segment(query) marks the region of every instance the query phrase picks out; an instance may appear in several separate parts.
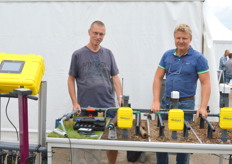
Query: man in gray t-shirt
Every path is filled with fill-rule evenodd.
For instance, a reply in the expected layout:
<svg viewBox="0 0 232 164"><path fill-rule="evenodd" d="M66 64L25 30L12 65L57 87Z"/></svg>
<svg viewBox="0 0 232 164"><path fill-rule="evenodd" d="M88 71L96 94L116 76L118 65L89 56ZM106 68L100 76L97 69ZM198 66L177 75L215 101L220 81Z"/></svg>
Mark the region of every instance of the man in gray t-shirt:
<svg viewBox="0 0 232 164"><path fill-rule="evenodd" d="M232 53L229 53L228 57L229 55L229 61L228 59L225 63L225 80L226 84L229 84L231 79L232 79Z"/></svg>
<svg viewBox="0 0 232 164"><path fill-rule="evenodd" d="M96 107L100 108L115 107L115 101L113 95L113 88L112 84L111 77L118 75L118 69L111 51L107 49L102 47L96 52L92 51L86 46L74 52L72 58L69 73L70 76L75 77L78 90L78 101L81 107Z"/></svg>
<svg viewBox="0 0 232 164"><path fill-rule="evenodd" d="M78 50L73 53L69 72L68 83L68 88L70 97L72 101L73 106L73 110L78 109L81 115L85 115L88 113L85 111L81 111L81 107L86 107L105 108L116 107L114 99L113 90L115 90L119 106L123 103L122 96L122 88L120 80L118 74L119 73L114 57L112 53L109 49L104 48L100 46L105 34L105 26L103 22L99 21L96 21L92 23L88 32L90 39L89 43L85 46ZM117 151L113 150L107 152L109 164L115 164L117 156ZM111 113L109 112L107 116L113 118L115 115L115 113ZM77 91L75 88L75 81L76 83ZM96 112L91 114L96 115Z"/></svg>

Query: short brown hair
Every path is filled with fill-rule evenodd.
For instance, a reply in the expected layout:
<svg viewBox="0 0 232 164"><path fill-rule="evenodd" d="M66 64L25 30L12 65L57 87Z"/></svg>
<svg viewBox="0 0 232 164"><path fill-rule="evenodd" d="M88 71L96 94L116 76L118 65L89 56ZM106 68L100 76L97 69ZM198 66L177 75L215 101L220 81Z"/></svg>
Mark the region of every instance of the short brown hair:
<svg viewBox="0 0 232 164"><path fill-rule="evenodd" d="M106 25L101 21L97 20L95 21L91 24L90 29L92 28L94 24L98 24L96 25L104 27Z"/></svg>
<svg viewBox="0 0 232 164"><path fill-rule="evenodd" d="M174 36L177 31L188 33L192 38L192 31L189 25L185 24L180 24L177 26L176 27L174 31Z"/></svg>

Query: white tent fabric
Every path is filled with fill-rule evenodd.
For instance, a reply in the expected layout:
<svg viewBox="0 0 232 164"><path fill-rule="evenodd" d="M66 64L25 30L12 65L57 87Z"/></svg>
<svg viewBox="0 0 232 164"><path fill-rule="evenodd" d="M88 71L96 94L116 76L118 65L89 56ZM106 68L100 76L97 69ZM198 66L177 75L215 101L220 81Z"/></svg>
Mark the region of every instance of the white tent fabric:
<svg viewBox="0 0 232 164"><path fill-rule="evenodd" d="M232 31L230 30L221 23L218 19L212 12L208 7L207 8L209 2L207 0L204 4L205 7L203 11L204 11L205 19L207 25L209 25L209 29L208 29L210 32L212 36L212 40L216 41L218 40L223 41L221 40L226 41L231 41L232 35Z"/></svg>
<svg viewBox="0 0 232 164"><path fill-rule="evenodd" d="M205 1L203 10L204 12L205 33L204 48L204 53L208 59L210 68L211 84L212 88L211 92L211 96L209 104L211 108L212 109L210 109L212 113L219 113L219 96L220 98L219 91L219 83L216 71L219 69L219 63L220 57L222 57L226 49L231 49L232 51L232 31L231 31L224 26L215 16L210 9L209 5L210 1Z"/></svg>
<svg viewBox="0 0 232 164"><path fill-rule="evenodd" d="M217 76L217 69L215 65L216 62L214 53L212 35L208 22L208 14L207 5L204 4L204 18L205 28L204 39L205 37L204 44L204 53L206 56L208 60L210 69L211 87L211 95L209 103L211 113L218 113L219 111L219 84Z"/></svg>
<svg viewBox="0 0 232 164"><path fill-rule="evenodd" d="M227 28L220 22L216 16L209 11L207 10L204 11L208 11L207 14L205 14L207 17L207 21L206 19L208 26L209 24L209 28L208 30L211 34L212 38L211 39L213 42L213 46L215 59L216 63L215 64L217 70L219 68L219 64L220 56L221 58L224 54L224 52L227 48L228 49L232 52L232 31Z"/></svg>
<svg viewBox="0 0 232 164"><path fill-rule="evenodd" d="M71 112L72 106L68 93L67 86L67 80L70 61L73 51L87 44L89 38L87 32L90 24L95 20L102 20L106 25L106 35L102 45L112 50L117 61L120 72L120 77L123 78L123 87L125 95L129 95L132 108L142 108L149 109L152 102L152 84L155 71L162 55L166 50L174 48L173 31L175 26L181 23L185 23L191 26L193 33L192 47L199 51L202 51L202 36L203 32L202 1L194 1L170 2L166 1L164 2L35 2L12 2L6 3L0 2L0 18L1 22L0 31L0 52L16 54L36 54L44 57L46 66L46 71L43 80L48 82L47 99L47 130L53 130L55 124L55 120L66 113ZM37 102L29 101L29 128L31 132L37 130ZM10 100L8 108L8 115L17 127L18 121L17 100ZM5 111L1 110L1 117L2 130L14 130L5 117ZM3 99L1 105L4 110L7 99Z"/></svg>

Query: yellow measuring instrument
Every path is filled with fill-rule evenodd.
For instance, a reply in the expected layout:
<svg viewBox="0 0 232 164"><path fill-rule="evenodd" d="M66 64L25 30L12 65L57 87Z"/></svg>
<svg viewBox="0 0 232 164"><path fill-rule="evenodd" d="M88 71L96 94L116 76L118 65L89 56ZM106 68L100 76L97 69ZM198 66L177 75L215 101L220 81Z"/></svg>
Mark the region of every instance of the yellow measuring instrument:
<svg viewBox="0 0 232 164"><path fill-rule="evenodd" d="M133 124L133 110L129 107L120 107L117 112L117 125L119 128L126 129L132 128Z"/></svg>
<svg viewBox="0 0 232 164"><path fill-rule="evenodd" d="M26 88L32 90L32 95L34 95L38 94L40 87L41 81L45 70L44 61L42 57L38 55L29 54L29 55L12 54L0 53L0 93L4 94L8 94L12 91L17 88Z"/></svg>
<svg viewBox="0 0 232 164"><path fill-rule="evenodd" d="M183 110L179 109L171 109L170 111L169 109L168 116L168 126L169 130L175 131L182 130L183 130L184 126L184 114Z"/></svg>
<svg viewBox="0 0 232 164"><path fill-rule="evenodd" d="M219 125L221 129L232 129L232 108L230 107L223 107L222 109L221 107L219 121Z"/></svg>

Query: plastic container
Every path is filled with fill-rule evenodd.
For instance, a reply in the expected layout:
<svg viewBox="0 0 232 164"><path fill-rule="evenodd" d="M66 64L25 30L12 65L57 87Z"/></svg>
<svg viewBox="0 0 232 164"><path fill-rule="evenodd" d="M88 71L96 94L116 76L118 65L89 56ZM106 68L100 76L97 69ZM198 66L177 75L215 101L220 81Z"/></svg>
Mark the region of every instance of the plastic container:
<svg viewBox="0 0 232 164"><path fill-rule="evenodd" d="M127 129L132 128L133 124L133 110L129 107L122 107L118 109L117 114L117 126L122 129Z"/></svg>
<svg viewBox="0 0 232 164"><path fill-rule="evenodd" d="M169 109L168 116L168 126L169 130L175 131L182 130L183 130L184 126L184 114L183 110L179 109L171 109L170 111Z"/></svg>
<svg viewBox="0 0 232 164"><path fill-rule="evenodd" d="M34 95L38 94L40 87L41 81L45 70L44 61L42 57L37 55L31 55L33 54L28 55L12 54L0 53L0 93L3 94L8 94L15 89L20 88L26 88L32 90L32 95Z"/></svg>
<svg viewBox="0 0 232 164"><path fill-rule="evenodd" d="M220 116L219 125L221 129L232 129L232 108L230 107L224 107L222 108L221 108L220 112Z"/></svg>

